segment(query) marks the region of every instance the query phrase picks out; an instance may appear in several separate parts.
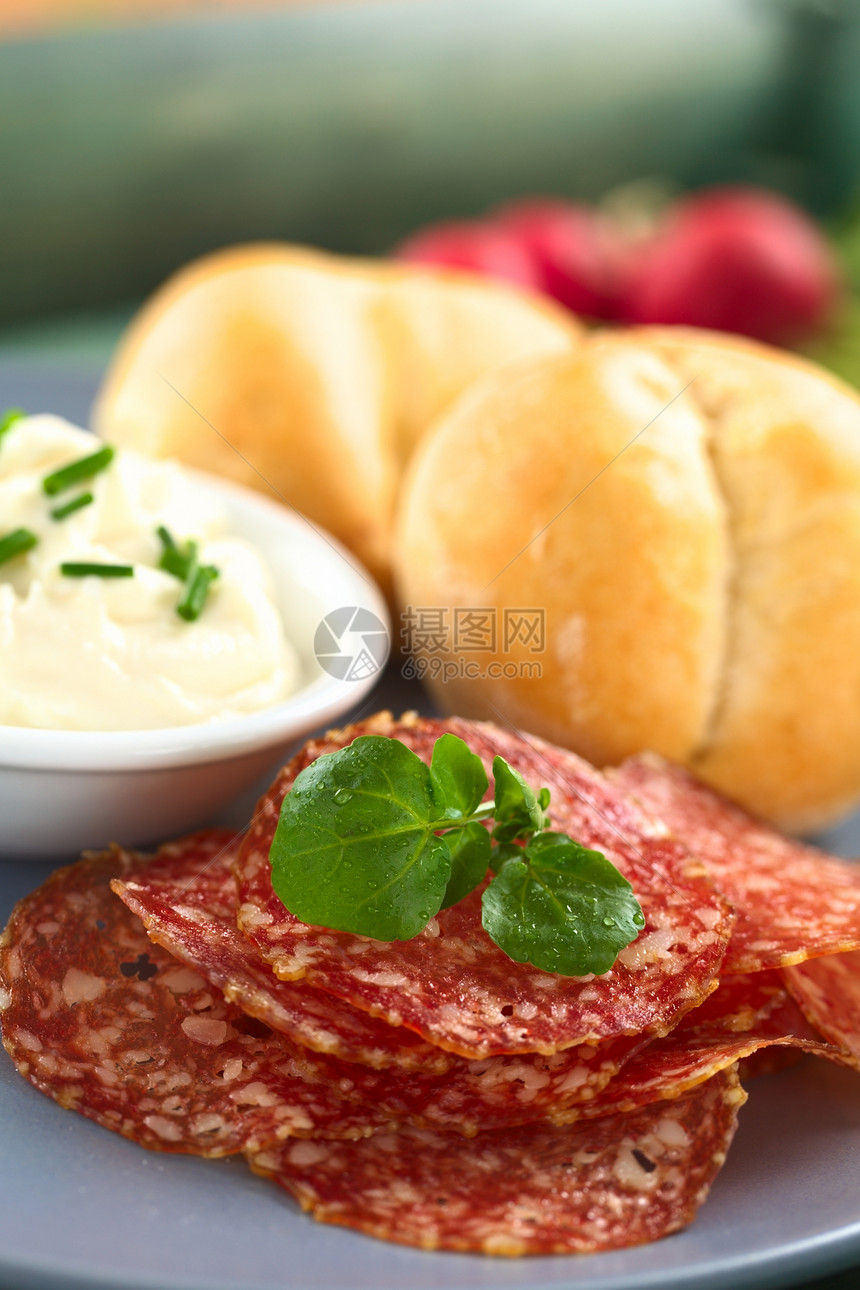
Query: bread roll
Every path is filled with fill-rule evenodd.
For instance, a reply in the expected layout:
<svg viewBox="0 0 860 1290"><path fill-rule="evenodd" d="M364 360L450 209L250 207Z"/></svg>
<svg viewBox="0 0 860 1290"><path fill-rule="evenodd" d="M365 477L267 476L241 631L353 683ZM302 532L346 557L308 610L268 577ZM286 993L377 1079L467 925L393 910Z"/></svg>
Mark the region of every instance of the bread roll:
<svg viewBox="0 0 860 1290"><path fill-rule="evenodd" d="M831 822L860 801L860 402L854 392L809 362L746 341L665 327L589 337L571 355L524 363L484 379L427 435L404 482L398 526L397 569L402 600L411 606L444 608L451 630L448 647L425 659L430 685L442 706L463 715L501 720L567 745L602 765L649 747L681 763L749 808L790 829L805 830ZM455 611L474 607L494 610L500 637L493 651L462 649L453 639ZM544 609L547 625L543 653L523 640L504 643L505 610ZM516 674L526 664L541 667L540 677Z"/></svg>
<svg viewBox="0 0 860 1290"><path fill-rule="evenodd" d="M581 330L572 317L540 299L487 280L382 262L349 260L283 244L235 247L200 259L171 278L140 311L122 342L95 404L95 430L114 442L158 456L168 455L271 492L339 536L387 586L391 517L402 470L424 429L468 384L488 370L522 356L563 352L574 344Z"/></svg>

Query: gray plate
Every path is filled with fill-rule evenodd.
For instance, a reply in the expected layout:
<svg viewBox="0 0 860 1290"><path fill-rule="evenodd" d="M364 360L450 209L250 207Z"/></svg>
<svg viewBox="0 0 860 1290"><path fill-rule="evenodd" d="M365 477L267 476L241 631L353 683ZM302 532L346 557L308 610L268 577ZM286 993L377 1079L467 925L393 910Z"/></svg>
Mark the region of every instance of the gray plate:
<svg viewBox="0 0 860 1290"><path fill-rule="evenodd" d="M822 1275L860 1260L860 1102L856 1075L814 1060L754 1084L727 1164L694 1226L677 1236L648 1247L589 1257L513 1260L417 1252L312 1222L272 1185L255 1178L239 1161L206 1161L148 1153L52 1103L26 1085L0 1053L0 1284L7 1290L268 1290L281 1285L296 1290L625 1290L764 1290ZM93 383L92 373L55 373L14 362L0 367L0 406L15 402L81 417ZM15 901L43 880L51 866L0 863L0 924ZM387 678L368 709L390 705L395 711L423 704L420 692L396 678ZM859 818L824 841L843 855L860 854Z"/></svg>
<svg viewBox="0 0 860 1290"><path fill-rule="evenodd" d="M598 1256L513 1261L412 1251L314 1223L273 1186L252 1176L240 1161L206 1161L148 1153L50 1102L31 1088L0 1057L0 1284L22 1290L72 1290L103 1285L131 1290L261 1290L283 1285L295 1290L553 1290L568 1286L583 1290L748 1290L790 1285L860 1260L860 1099L856 1074L813 1060L754 1084L727 1164L693 1228L655 1245ZM51 866L0 863L0 922L15 900L43 880ZM377 692L375 706L417 706L421 695L389 679ZM860 852L860 820L827 839L848 855Z"/></svg>

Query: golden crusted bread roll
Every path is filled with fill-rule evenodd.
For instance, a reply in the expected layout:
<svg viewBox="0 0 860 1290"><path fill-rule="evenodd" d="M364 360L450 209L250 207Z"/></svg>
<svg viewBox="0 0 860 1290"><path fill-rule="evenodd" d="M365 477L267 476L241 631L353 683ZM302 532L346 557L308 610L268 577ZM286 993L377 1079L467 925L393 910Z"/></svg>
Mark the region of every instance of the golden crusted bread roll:
<svg viewBox="0 0 860 1290"><path fill-rule="evenodd" d="M349 260L299 247L263 244L230 248L194 262L171 278L140 311L122 342L96 402L93 425L106 439L159 456L171 456L273 493L338 535L387 586L391 519L402 470L423 431L473 380L499 365L524 356L563 352L575 345L581 329L570 315L535 297L487 280L385 262Z"/></svg>
<svg viewBox="0 0 860 1290"><path fill-rule="evenodd" d="M513 724L574 748L601 765L648 747L689 766L709 783L785 827L802 831L828 823L860 801L860 401L853 391L807 361L742 340L678 329L654 328L589 337L569 356L524 363L480 381L425 438L404 484L397 533L397 569L401 599L412 607L447 610L448 647L425 659L428 682L445 709ZM493 610L498 633L495 649L463 649L453 634L469 608ZM544 650L536 647L512 611L545 611Z"/></svg>

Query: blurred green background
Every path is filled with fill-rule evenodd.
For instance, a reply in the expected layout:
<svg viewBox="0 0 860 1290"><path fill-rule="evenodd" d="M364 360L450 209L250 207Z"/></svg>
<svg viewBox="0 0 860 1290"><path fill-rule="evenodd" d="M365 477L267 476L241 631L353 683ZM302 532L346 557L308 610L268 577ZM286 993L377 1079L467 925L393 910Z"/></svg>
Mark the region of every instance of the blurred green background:
<svg viewBox="0 0 860 1290"><path fill-rule="evenodd" d="M860 5L857 0L470 0L403 0L389 3L306 6L112 23L96 19L4 39L0 45L0 327L66 312L121 307L146 293L189 257L232 241L270 238L308 241L342 251L380 253L415 225L440 216L475 213L516 193L548 192L593 198L620 182L655 173L689 185L729 178L772 184L829 218L847 209L860 180Z"/></svg>

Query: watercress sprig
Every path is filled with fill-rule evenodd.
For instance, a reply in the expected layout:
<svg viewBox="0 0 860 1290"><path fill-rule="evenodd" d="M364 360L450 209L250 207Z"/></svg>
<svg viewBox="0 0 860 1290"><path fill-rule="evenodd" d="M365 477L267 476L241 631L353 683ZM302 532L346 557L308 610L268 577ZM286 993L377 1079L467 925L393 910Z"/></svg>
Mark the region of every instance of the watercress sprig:
<svg viewBox="0 0 860 1290"><path fill-rule="evenodd" d="M644 926L643 914L629 884L604 855L548 828L549 789L534 790L501 756L493 761L494 801L484 802L489 782L481 760L456 736L446 733L436 742L429 766L399 740L381 736L362 736L343 749L322 756L305 768L284 800L270 852L273 888L286 907L303 922L389 941L417 936L437 912L458 902L479 886L490 869L493 875L482 896L482 923L489 936L511 959L568 976L605 972Z"/></svg>

